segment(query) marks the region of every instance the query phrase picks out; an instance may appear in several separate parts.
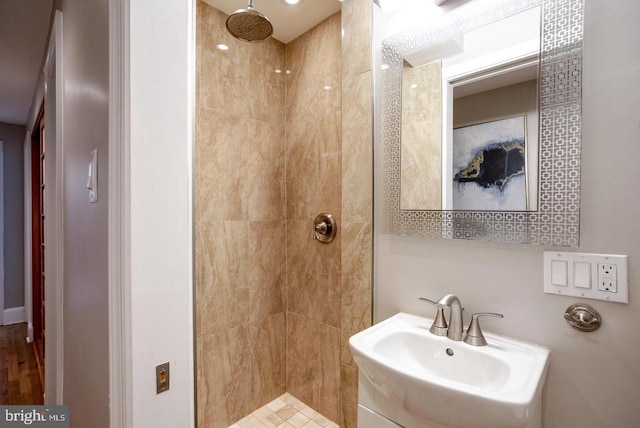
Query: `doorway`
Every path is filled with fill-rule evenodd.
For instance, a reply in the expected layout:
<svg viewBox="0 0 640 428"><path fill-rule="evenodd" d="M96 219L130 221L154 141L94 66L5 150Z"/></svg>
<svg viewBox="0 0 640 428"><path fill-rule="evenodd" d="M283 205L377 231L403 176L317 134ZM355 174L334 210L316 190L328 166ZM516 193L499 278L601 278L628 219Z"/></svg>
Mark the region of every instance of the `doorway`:
<svg viewBox="0 0 640 428"><path fill-rule="evenodd" d="M46 151L44 105L41 107L32 132L31 140L31 226L32 248L31 258L32 262L32 306L33 340L38 368L43 386L44 382L45 342L46 338L45 309L46 305L45 298L46 281L45 260L45 200L46 190L45 157Z"/></svg>
<svg viewBox="0 0 640 428"><path fill-rule="evenodd" d="M3 157L4 143L0 139L0 325L4 324L3 316L4 306L4 234L4 162Z"/></svg>

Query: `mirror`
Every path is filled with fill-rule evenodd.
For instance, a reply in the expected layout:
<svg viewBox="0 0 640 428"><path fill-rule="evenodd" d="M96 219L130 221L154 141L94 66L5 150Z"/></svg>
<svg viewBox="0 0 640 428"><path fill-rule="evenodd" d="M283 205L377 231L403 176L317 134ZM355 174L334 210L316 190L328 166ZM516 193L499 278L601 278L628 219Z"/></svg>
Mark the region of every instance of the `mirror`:
<svg viewBox="0 0 640 428"><path fill-rule="evenodd" d="M376 98L379 129L380 186L383 210L380 225L383 232L439 238L472 239L559 246L579 246L579 234L581 69L583 0L528 0L516 2L505 0L474 0L414 29L383 39L381 49L380 97Z"/></svg>
<svg viewBox="0 0 640 428"><path fill-rule="evenodd" d="M401 166L400 207L404 210L532 211L537 210L537 159L538 137L537 81L540 44L540 10L538 6L485 25L439 44L404 56L402 77Z"/></svg>

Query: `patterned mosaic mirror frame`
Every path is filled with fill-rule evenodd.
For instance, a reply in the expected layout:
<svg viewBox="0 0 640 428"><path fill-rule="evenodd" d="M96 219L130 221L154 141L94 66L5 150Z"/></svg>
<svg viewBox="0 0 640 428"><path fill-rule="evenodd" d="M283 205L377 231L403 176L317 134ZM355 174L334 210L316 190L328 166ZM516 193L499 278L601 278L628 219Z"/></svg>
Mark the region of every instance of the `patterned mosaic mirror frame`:
<svg viewBox="0 0 640 428"><path fill-rule="evenodd" d="M501 242L550 246L575 247L579 245L581 113L583 32L584 24L584 0L476 0L454 10L422 27L387 38L382 42L382 63L389 66L381 73L379 166L382 203L382 215L379 224L381 233L437 238L483 240ZM542 6L542 26L539 76L539 169L538 210L528 212L450 211L400 210L400 168L402 73L404 55L440 42L448 38L537 6Z"/></svg>

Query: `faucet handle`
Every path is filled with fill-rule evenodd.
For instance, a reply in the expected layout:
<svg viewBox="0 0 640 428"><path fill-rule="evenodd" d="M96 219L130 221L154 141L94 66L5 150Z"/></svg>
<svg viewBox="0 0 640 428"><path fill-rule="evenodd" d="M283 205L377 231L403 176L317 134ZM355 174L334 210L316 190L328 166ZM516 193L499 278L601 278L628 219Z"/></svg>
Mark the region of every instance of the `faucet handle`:
<svg viewBox="0 0 640 428"><path fill-rule="evenodd" d="M443 308L447 306L443 304L424 297L419 297L419 300L425 301L437 307L438 308Z"/></svg>
<svg viewBox="0 0 640 428"><path fill-rule="evenodd" d="M478 318L481 316L490 316L494 317L503 318L504 316L498 313L474 313L470 324L463 342L475 346L485 346L487 343L481 330Z"/></svg>
<svg viewBox="0 0 640 428"><path fill-rule="evenodd" d="M448 326L444 314L444 308L447 306L440 303L426 298L420 297L419 300L425 301L437 307L437 312L436 317L429 330L432 334L440 336L446 336Z"/></svg>

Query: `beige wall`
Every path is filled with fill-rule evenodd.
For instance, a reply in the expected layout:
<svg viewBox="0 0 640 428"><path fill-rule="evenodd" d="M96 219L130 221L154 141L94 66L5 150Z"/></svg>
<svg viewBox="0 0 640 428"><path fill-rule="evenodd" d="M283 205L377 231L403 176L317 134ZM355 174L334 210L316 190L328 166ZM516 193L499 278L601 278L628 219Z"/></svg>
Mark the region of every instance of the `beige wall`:
<svg viewBox="0 0 640 428"><path fill-rule="evenodd" d="M334 15L286 46L274 40L259 44L244 44L230 37L224 28L225 15L202 2L198 2L197 63L196 208L196 313L199 427L225 427L287 391L342 426L355 426L357 372L348 351L347 337L371 323L371 113L369 54L370 4L363 0L344 2L343 13ZM337 240L325 245L311 239L312 221L319 212L332 212L338 223ZM214 48L221 41L231 47L226 53ZM275 69L290 70L290 74L274 73ZM368 14L356 16L363 7ZM346 29L341 41L341 27Z"/></svg>

